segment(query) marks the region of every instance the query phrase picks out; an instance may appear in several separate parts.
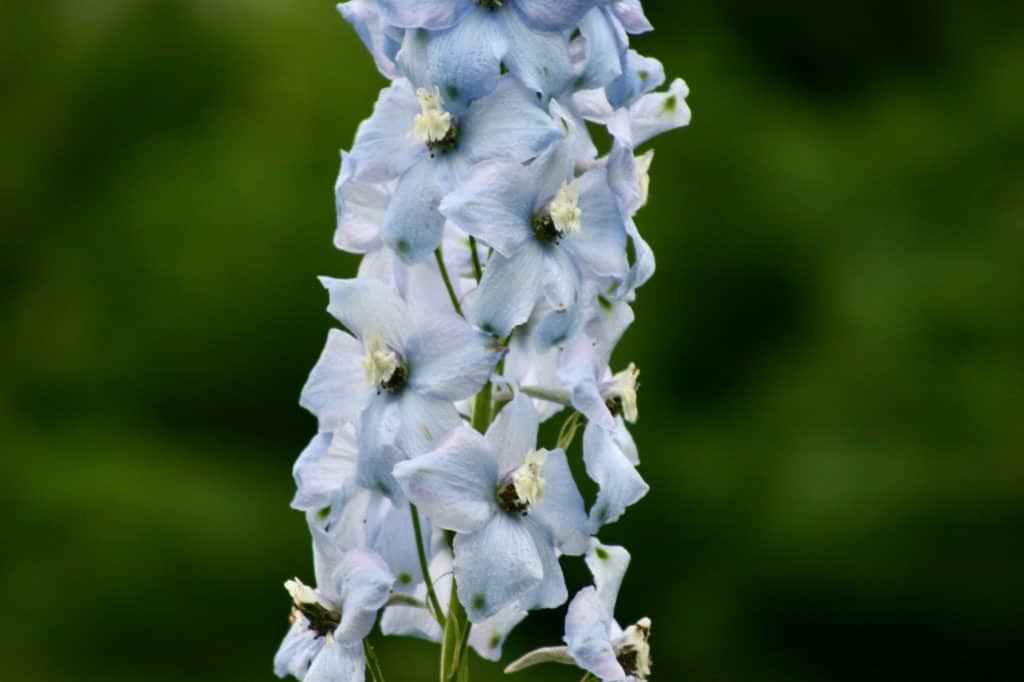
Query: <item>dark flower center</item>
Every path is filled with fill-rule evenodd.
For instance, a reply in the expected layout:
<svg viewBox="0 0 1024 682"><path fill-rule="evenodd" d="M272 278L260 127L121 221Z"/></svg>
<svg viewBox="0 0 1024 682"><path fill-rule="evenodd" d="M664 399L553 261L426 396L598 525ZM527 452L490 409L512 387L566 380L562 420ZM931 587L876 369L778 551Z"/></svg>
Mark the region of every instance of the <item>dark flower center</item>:
<svg viewBox="0 0 1024 682"><path fill-rule="evenodd" d="M409 375L408 367L404 364L400 364L394 371L391 376L380 384L380 388L393 394L401 392L405 387L408 381Z"/></svg>
<svg viewBox="0 0 1024 682"><path fill-rule="evenodd" d="M459 138L459 130L455 122L453 121L444 137L439 140L427 142L427 146L433 156L438 153L446 153L451 151L457 146Z"/></svg>
<svg viewBox="0 0 1024 682"><path fill-rule="evenodd" d="M520 498L513 482L509 481L497 490L496 496L500 508L507 512L526 516L529 512L530 504Z"/></svg>
<svg viewBox="0 0 1024 682"><path fill-rule="evenodd" d="M308 627L322 637L335 631L341 622L341 614L318 603L293 604L292 621L297 617L305 617L308 623Z"/></svg>
<svg viewBox="0 0 1024 682"><path fill-rule="evenodd" d="M541 243L548 244L556 244L563 235L556 227L553 218L548 214L534 216L533 223L533 231L535 236Z"/></svg>

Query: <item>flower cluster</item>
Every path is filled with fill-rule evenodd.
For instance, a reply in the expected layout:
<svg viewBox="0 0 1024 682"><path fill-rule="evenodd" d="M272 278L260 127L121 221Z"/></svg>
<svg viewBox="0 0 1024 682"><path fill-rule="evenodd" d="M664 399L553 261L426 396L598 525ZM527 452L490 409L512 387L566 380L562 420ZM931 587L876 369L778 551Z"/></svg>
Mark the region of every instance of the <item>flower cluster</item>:
<svg viewBox="0 0 1024 682"><path fill-rule="evenodd" d="M316 587L289 580L293 623L275 658L275 672L308 681L384 679L366 639L379 617L382 634L412 636L442 642L441 679L468 680L468 648L497 661L507 634L533 610L559 607L569 600L559 557L585 556L595 582L572 598L566 621L565 646L541 648L508 666L509 673L544 660L575 664L602 680L646 680L650 670L648 618L622 629L613 619L614 602L630 556L623 548L603 546L595 536L648 492L626 423L637 420L637 368L631 364L615 373L609 365L613 349L633 318L630 304L654 270L654 254L637 229L633 216L646 202L653 151L637 154L637 147L661 132L688 124L687 87L680 79L659 91L665 80L662 64L629 48L629 35L652 30L637 0L353 0L339 5L389 82L343 158L336 188L336 248L363 255L357 278L321 280L338 323L302 391L301 404L318 419L318 432L294 464L295 508L305 513L313 540ZM596 499L588 507L575 482L567 452L582 426L582 469L597 485ZM556 443L538 444L539 425L561 413L567 415ZM608 150L599 150L590 130L607 130Z"/></svg>

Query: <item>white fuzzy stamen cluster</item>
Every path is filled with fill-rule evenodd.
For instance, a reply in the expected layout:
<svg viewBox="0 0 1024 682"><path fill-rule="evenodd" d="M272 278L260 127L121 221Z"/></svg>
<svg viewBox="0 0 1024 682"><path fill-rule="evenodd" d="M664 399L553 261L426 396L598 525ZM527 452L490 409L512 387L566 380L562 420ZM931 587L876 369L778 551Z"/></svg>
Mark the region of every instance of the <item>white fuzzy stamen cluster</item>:
<svg viewBox="0 0 1024 682"><path fill-rule="evenodd" d="M651 624L651 619L644 617L635 624L630 626L625 630L623 643L619 648L620 652L634 652L636 669L630 672L641 680L647 679L651 671L651 661L649 639Z"/></svg>
<svg viewBox="0 0 1024 682"><path fill-rule="evenodd" d="M390 380L399 366L399 360L396 354L389 349L384 343L382 336L378 333L367 339L365 343L366 356L363 363L366 386L379 386Z"/></svg>
<svg viewBox="0 0 1024 682"><path fill-rule="evenodd" d="M435 86L432 91L422 87L416 91L416 95L422 111L414 119L412 134L417 140L427 144L442 141L449 132L452 126L452 116L443 106L439 89Z"/></svg>
<svg viewBox="0 0 1024 682"><path fill-rule="evenodd" d="M549 453L546 449L529 452L526 456L524 464L513 473L512 481L519 500L528 505L533 506L539 503L543 499L546 483L541 474L542 469Z"/></svg>
<svg viewBox="0 0 1024 682"><path fill-rule="evenodd" d="M285 581L284 586L296 606L304 604L318 604L320 601L315 591L310 587L301 582L298 578Z"/></svg>
<svg viewBox="0 0 1024 682"><path fill-rule="evenodd" d="M626 369L617 373L613 377L613 387L611 391L611 396L620 400L622 405L623 416L629 423L635 423L638 418L638 382L639 370L634 363L630 363Z"/></svg>
<svg viewBox="0 0 1024 682"><path fill-rule="evenodd" d="M563 234L572 234L580 232L582 228L581 222L582 212L578 205L579 199L579 190L577 181L563 183L556 196L549 206L548 212L556 229Z"/></svg>
<svg viewBox="0 0 1024 682"><path fill-rule="evenodd" d="M639 178L640 192L640 207L644 206L648 203L650 184L650 177L649 173L654 157L654 150L652 149L641 155L636 157L636 167Z"/></svg>

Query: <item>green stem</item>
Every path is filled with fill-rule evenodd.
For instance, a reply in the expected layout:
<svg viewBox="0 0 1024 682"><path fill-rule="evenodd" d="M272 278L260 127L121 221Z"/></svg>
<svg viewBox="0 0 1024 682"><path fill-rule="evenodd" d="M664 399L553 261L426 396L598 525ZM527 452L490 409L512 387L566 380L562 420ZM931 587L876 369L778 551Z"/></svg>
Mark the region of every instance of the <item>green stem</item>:
<svg viewBox="0 0 1024 682"><path fill-rule="evenodd" d="M440 272L448 294L455 310L459 316L463 316L463 312L455 292L445 264L440 246L434 252Z"/></svg>
<svg viewBox="0 0 1024 682"><path fill-rule="evenodd" d="M482 277L482 269L477 250L477 244L474 236L469 236L469 244L475 280L479 283Z"/></svg>
<svg viewBox="0 0 1024 682"><path fill-rule="evenodd" d="M366 638L363 641L367 669L370 674L370 679L374 682L386 682L380 666L379 661L372 646Z"/></svg>
<svg viewBox="0 0 1024 682"><path fill-rule="evenodd" d="M489 380L476 396L472 417L472 427L482 434L486 432L491 420L491 409L492 385Z"/></svg>
<svg viewBox="0 0 1024 682"><path fill-rule="evenodd" d="M435 618L441 627L445 628L445 617L438 598L429 572L429 568L422 536L421 525L417 508L410 503L410 509L415 537L417 550L421 571L423 575L427 590L429 602L434 613Z"/></svg>

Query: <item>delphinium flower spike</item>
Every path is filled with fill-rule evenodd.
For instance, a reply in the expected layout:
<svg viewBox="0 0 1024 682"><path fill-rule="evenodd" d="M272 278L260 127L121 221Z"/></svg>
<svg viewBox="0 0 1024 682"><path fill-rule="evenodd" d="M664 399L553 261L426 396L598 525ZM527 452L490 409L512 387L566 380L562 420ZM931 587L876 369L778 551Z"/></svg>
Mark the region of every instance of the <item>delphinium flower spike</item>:
<svg viewBox="0 0 1024 682"><path fill-rule="evenodd" d="M629 425L638 419L638 369L631 363L611 367L613 350L634 319L631 304L655 270L654 254L634 219L649 197L652 150L637 150L659 133L689 124L688 87L680 79L666 84L662 64L631 49L629 37L652 29L638 0L351 0L338 6L389 82L342 157L335 188L337 216L333 245L362 257L355 279L321 278L336 322L299 400L317 418L318 431L296 461L294 508L304 513L313 541L313 587L287 580L292 624L274 660L275 673L310 682L382 682L392 661L377 659L368 639L378 621L381 635L415 637L440 643L439 681L469 681L469 651L499 661L507 635L535 609L558 608L569 599L560 561L583 555L595 579L568 606L564 644L532 651L508 667L509 673L540 662L572 663L601 680L647 680L651 670L649 618L622 629L615 620L615 601L630 558L625 548L602 545L595 536L648 493ZM590 503L580 494L569 463L576 457L599 491ZM556 442L539 442L540 424L561 414L564 419ZM587 126L604 126L613 144L601 156Z"/></svg>

